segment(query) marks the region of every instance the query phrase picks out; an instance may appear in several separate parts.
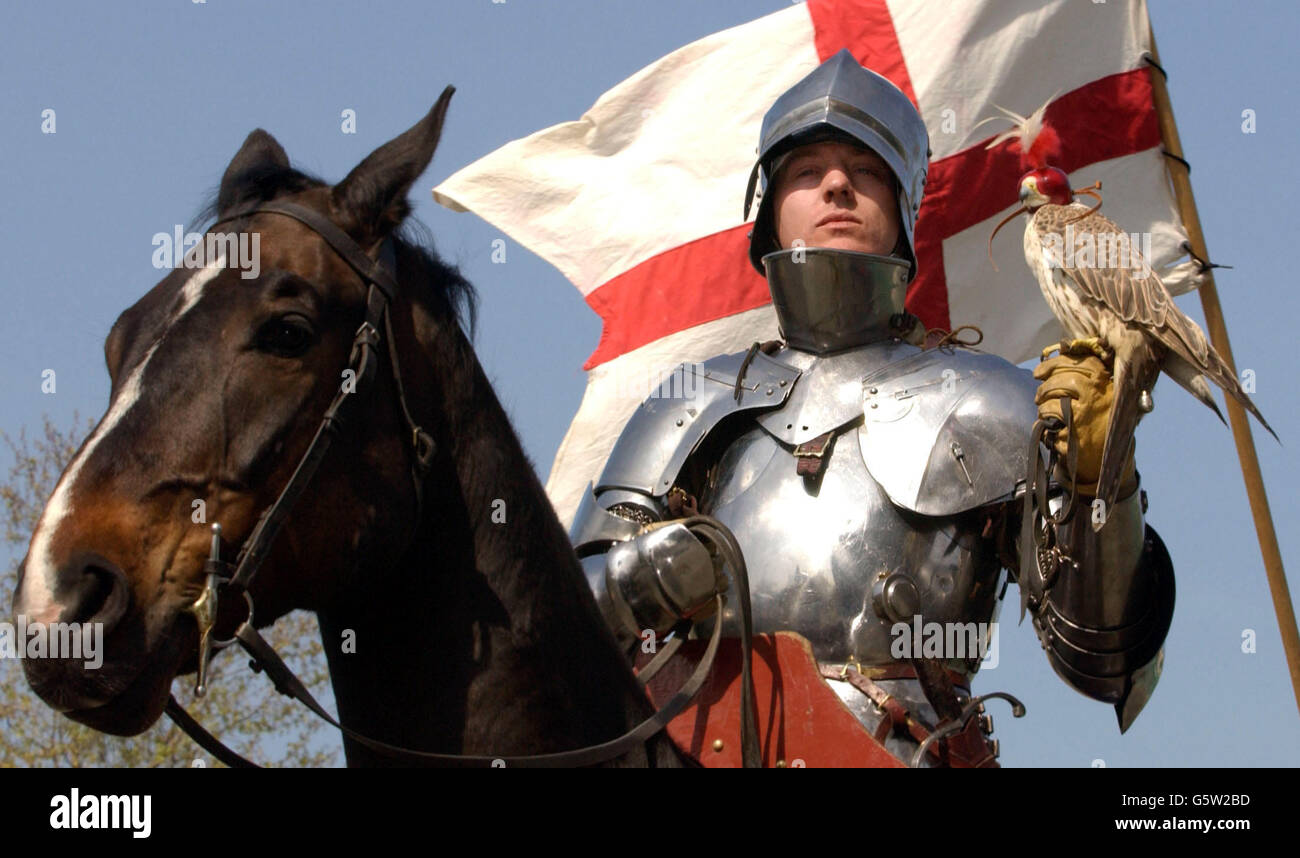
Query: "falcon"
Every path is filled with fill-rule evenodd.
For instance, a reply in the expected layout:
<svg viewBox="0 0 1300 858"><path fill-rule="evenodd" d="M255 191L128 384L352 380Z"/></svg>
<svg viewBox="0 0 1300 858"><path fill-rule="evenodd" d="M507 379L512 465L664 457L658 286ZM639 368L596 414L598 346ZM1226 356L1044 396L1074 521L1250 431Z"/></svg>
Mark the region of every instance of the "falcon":
<svg viewBox="0 0 1300 858"><path fill-rule="evenodd" d="M1162 371L1223 418L1205 379L1210 379L1249 410L1277 440L1277 435L1239 383L1233 370L1208 342L1202 330L1176 306L1168 290L1128 234L1100 213L1099 185L1072 191L1066 173L1046 163L1060 148L1055 131L1042 122L1047 104L1026 118L1000 107L1016 125L993 140L987 148L1014 138L1030 171L1019 180L1020 207L999 224L992 235L1018 214L1029 214L1024 236L1024 255L1047 303L1068 337L1058 346L1063 354L1095 353L1112 372L1115 402L1108 419L1096 496L1110 509L1114 504L1137 422L1152 409L1151 390ZM1091 208L1074 200L1081 193L1098 200ZM1044 358L1056 347L1044 349Z"/></svg>

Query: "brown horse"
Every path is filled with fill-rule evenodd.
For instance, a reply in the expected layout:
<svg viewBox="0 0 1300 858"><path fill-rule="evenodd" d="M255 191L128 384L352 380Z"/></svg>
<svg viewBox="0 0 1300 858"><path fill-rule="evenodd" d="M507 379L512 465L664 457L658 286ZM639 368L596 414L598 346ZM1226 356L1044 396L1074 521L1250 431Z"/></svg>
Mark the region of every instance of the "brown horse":
<svg viewBox="0 0 1300 858"><path fill-rule="evenodd" d="M419 504L411 476L413 453L386 349L364 412L345 424L249 588L259 627L297 608L317 612L341 722L379 741L422 751L497 756L549 753L607 742L652 713L597 609L568 540L462 329L462 314L473 315L473 288L430 249L397 233L411 210L405 196L434 156L451 87L420 122L364 159L342 182L332 186L292 168L282 147L262 129L251 133L226 170L213 209L219 221L261 202L289 202L323 215L372 256L392 235L398 292L387 310L411 416L437 444ZM34 533L12 607L29 622L102 623L104 664L94 671L71 659L26 659L24 665L31 686L49 705L100 731L129 736L149 728L163 711L174 677L196 670L197 626L187 610L202 590L210 532L193 521L197 500L237 549L286 484L336 393L367 298L366 283L319 234L291 217L261 211L241 219L241 232L261 239L256 276L233 265L234 253L171 272L116 320L104 346L112 385L108 411L66 469ZM682 757L661 733L616 761L628 765L676 765ZM344 738L349 765L390 765L397 761Z"/></svg>

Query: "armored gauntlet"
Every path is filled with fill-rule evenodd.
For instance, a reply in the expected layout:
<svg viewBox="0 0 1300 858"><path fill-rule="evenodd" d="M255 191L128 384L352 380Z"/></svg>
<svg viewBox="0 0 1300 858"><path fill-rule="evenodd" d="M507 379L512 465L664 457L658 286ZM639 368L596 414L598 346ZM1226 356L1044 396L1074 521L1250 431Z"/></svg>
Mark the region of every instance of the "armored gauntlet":
<svg viewBox="0 0 1300 858"><path fill-rule="evenodd" d="M648 525L637 537L615 544L605 555L605 585L615 618L623 630L636 634L651 628L658 634L665 633L682 620L704 616L713 608L715 595L725 590L727 585L716 551L707 545L679 520Z"/></svg>

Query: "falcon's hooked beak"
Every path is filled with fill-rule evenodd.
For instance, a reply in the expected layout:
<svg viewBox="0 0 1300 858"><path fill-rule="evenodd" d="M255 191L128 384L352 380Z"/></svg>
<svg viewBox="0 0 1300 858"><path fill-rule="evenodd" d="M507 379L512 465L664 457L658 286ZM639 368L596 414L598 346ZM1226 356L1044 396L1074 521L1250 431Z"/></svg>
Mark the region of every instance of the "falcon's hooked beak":
<svg viewBox="0 0 1300 858"><path fill-rule="evenodd" d="M1021 213L1033 215L1035 211L1045 205L1052 204L1066 206L1073 201L1075 192L1070 189L1067 174L1058 168L1045 166L1034 170L1022 176L1019 186L1019 200L1021 205L997 225L990 236L988 254L992 263L991 243L993 239L1004 225ZM1081 193L1092 193L1089 189ZM992 266L997 270L996 262ZM1099 195L1091 194L1099 199Z"/></svg>
<svg viewBox="0 0 1300 858"><path fill-rule="evenodd" d="M1019 192L1019 200L1026 209L1031 212L1050 202L1050 198L1039 191L1037 179L1033 174L1028 174L1021 180Z"/></svg>
<svg viewBox="0 0 1300 858"><path fill-rule="evenodd" d="M1074 192L1070 189L1068 175L1058 168L1046 166L1031 171L1022 176L1019 185L1019 200L1031 214L1044 205L1051 204L1065 206L1070 205L1074 198Z"/></svg>

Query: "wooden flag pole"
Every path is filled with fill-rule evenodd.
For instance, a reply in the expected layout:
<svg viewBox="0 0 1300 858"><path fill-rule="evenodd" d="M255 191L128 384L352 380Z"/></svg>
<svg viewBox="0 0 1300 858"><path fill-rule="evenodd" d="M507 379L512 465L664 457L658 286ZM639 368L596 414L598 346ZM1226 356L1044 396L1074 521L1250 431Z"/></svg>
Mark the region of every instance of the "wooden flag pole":
<svg viewBox="0 0 1300 858"><path fill-rule="evenodd" d="M1291 599L1247 413L1235 399L1225 396L1228 414L1240 462L1298 708L1300 711L1300 640ZM1189 178L1189 169L1184 161L1169 159L1168 168L1175 190L1178 208L1194 254L1206 261L1209 257ZM1235 373L1236 368L1211 268L1204 272L1202 284L1198 288L1212 344ZM1150 69L1154 100L1165 150L1181 160L1183 155L1166 82L1159 70ZM1159 57L1148 17L1151 57L1159 65Z"/></svg>

